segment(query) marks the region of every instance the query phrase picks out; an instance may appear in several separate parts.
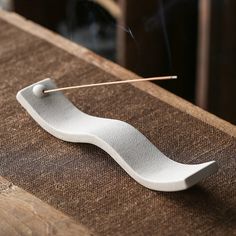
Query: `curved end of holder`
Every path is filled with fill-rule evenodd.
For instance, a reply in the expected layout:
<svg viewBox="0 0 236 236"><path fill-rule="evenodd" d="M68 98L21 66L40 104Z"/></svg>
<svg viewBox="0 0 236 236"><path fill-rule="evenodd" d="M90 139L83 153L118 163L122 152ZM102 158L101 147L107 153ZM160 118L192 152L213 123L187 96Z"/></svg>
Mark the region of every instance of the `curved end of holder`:
<svg viewBox="0 0 236 236"><path fill-rule="evenodd" d="M213 174L218 171L218 166L216 162L215 161L211 161L206 163L200 164L198 164L199 168L199 170L194 173L190 176L185 179L185 189L189 188L198 183L199 181L204 179L209 176Z"/></svg>

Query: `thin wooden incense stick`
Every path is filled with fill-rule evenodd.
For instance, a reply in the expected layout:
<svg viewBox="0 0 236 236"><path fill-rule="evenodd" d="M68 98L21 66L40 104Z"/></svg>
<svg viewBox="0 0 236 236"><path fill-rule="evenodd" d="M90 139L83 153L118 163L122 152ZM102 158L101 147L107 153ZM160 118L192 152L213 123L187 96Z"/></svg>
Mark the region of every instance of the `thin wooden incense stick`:
<svg viewBox="0 0 236 236"><path fill-rule="evenodd" d="M66 90L75 89L84 88L100 86L109 85L122 84L129 83L133 83L147 81L162 80L177 79L177 76L163 76L161 77L157 77L145 78L129 80L120 81L106 82L101 83L89 84L83 85L73 86L58 88L54 89L44 90L43 93L49 93L61 91Z"/></svg>

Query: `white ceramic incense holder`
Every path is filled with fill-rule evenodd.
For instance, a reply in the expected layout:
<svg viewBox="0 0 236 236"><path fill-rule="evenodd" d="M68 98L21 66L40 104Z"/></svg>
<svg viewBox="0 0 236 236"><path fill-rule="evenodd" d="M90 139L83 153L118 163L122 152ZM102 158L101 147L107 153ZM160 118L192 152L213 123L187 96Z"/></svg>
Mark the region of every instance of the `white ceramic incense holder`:
<svg viewBox="0 0 236 236"><path fill-rule="evenodd" d="M58 138L68 142L88 143L96 145L105 151L134 179L142 185L150 189L162 191L177 191L186 189L192 186L211 174L217 171L217 166L215 161L206 162L206 163L190 165L178 163L168 158L162 153L142 134L136 129L127 123L117 120L94 117L84 113L77 108L60 92L55 92L47 94L42 93L44 90L53 89L57 87L50 79L46 79L23 89L17 93L17 99L20 103L40 126L52 135Z"/></svg>

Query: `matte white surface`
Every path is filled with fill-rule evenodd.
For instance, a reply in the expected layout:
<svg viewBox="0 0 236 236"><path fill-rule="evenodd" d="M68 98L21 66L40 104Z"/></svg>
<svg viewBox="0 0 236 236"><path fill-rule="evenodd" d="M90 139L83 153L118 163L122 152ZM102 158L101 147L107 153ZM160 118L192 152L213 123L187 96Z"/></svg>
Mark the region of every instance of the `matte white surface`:
<svg viewBox="0 0 236 236"><path fill-rule="evenodd" d="M166 191L177 191L187 189L209 175L217 171L217 166L214 160L206 163L194 165L189 165L178 163L169 159L162 153L142 134L136 129L123 121L94 117L86 114L78 109L60 92L51 93L44 96L38 96L42 84L45 89L52 89L57 87L50 79L46 79L23 89L17 93L17 99L21 104L42 128L57 138L70 142L87 143L93 144L105 150L131 177L144 186L153 190Z"/></svg>

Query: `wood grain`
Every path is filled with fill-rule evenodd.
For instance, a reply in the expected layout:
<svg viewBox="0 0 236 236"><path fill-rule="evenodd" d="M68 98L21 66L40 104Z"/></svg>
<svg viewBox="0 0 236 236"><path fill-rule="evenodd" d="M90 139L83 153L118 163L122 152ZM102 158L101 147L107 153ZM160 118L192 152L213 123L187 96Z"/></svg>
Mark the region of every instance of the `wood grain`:
<svg viewBox="0 0 236 236"><path fill-rule="evenodd" d="M72 219L50 206L43 202L39 199L18 187L1 177L0 178L0 235L55 235L59 236L70 235L92 235L82 225L75 223Z"/></svg>

